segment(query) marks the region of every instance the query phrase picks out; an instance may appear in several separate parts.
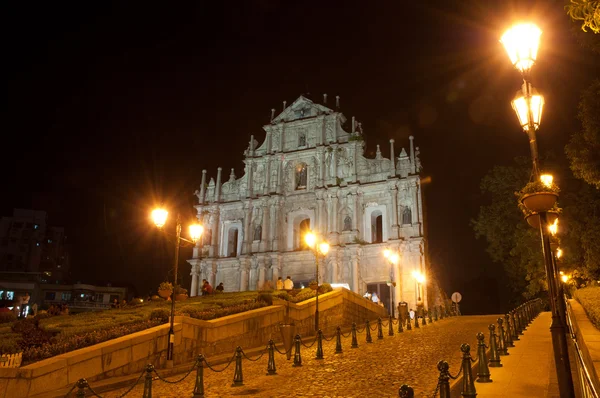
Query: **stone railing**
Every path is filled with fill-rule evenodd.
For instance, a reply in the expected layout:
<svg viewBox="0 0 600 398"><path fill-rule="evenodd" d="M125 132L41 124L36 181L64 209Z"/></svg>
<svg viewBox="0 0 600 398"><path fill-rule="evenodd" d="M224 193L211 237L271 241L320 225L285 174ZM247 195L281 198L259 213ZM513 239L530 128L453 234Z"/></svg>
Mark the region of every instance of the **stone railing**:
<svg viewBox="0 0 600 398"><path fill-rule="evenodd" d="M63 354L19 368L0 368L0 398L32 396L72 385L82 378L94 381L110 377L139 373L149 364L161 369L167 366L166 355L169 324L165 324L105 342ZM314 335L314 320L315 298L298 304L277 301L271 306L207 321L178 316L174 320L175 339L174 358L175 365L194 361L200 353L207 357L235 351L237 346L257 347L270 340L281 341L280 325L292 321L296 324L296 332L305 335ZM319 296L320 321L324 330L342 325L350 325L353 321L362 322L387 315L385 309L344 288Z"/></svg>

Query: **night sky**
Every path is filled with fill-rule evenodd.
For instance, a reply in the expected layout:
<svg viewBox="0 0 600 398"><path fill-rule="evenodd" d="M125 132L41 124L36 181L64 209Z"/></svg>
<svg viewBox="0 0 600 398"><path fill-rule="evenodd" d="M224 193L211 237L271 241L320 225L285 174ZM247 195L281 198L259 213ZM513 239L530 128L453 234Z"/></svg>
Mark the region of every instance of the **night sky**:
<svg viewBox="0 0 600 398"><path fill-rule="evenodd" d="M154 204L164 202L174 215L179 208L185 223L193 218L194 190L199 187L203 167L213 176L221 165L226 179L232 166L242 176L243 154L252 133L262 142L272 107L279 112L285 99L289 104L301 94L319 102L326 92L331 102L339 94L343 113L362 122L367 141L367 154L374 155L377 143L389 158L389 138L396 139L396 155L412 133L421 152L424 176L432 177L424 190L431 264L447 293L462 292L464 313L500 311L507 301L503 271L485 254L485 242L476 240L469 223L485 200L479 193L480 178L495 164L510 164L515 156L529 156L528 143L509 104L522 81L497 40L512 22L529 18L544 30L538 63L533 70L533 84L547 100L539 136L540 152L552 151L562 158L570 133L579 127L576 116L579 93L598 74L599 61L578 45L561 1L422 1L364 2L343 1L301 2L264 0L250 1L134 3L82 2L3 2L5 104L2 118L0 215L11 216L13 207L48 210L50 223L64 226L72 248L72 280L93 283L131 284L143 296L165 279L172 265L173 244L156 232L147 215ZM181 250L180 272L189 280L189 247Z"/></svg>

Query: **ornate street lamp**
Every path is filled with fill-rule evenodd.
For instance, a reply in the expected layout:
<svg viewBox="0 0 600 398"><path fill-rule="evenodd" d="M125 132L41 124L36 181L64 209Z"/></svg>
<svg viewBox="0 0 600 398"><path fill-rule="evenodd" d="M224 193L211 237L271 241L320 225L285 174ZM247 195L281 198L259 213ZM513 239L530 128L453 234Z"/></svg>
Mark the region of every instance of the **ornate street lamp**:
<svg viewBox="0 0 600 398"><path fill-rule="evenodd" d="M388 284L390 292L389 293L389 305L390 315L394 316L394 309L395 311L394 302L395 304L394 295L394 287L396 286L398 277L394 278L394 276L396 273L396 268L400 261L400 257L399 253L390 249L386 249L383 251L383 255L388 261L390 266L390 270L389 274L390 276L390 280ZM400 289L400 294L402 294L402 289ZM399 299L402 300L402 297Z"/></svg>
<svg viewBox="0 0 600 398"><path fill-rule="evenodd" d="M325 257L330 249L329 244L324 240L319 240L316 234L312 232L308 232L304 237L304 239L307 245L313 252L315 256L316 266L316 281L317 285L316 294L316 301L315 324L315 331L319 331L319 256Z"/></svg>
<svg viewBox="0 0 600 398"><path fill-rule="evenodd" d="M194 244L201 238L203 231L203 226L199 224L193 224L189 226L190 234L190 240L181 237L181 230L182 228L179 213L176 219L176 241L174 267L174 278L173 289L171 295L170 326L168 335L167 358L168 362L173 360L173 351L175 338L174 331L174 314L175 292L175 288L177 284L179 253L180 245L182 241ZM168 211L161 208L157 208L152 211L151 216L154 223L160 230L165 225L168 217Z"/></svg>
<svg viewBox="0 0 600 398"><path fill-rule="evenodd" d="M552 187L552 178L540 176L536 131L540 126L544 100L542 96L537 93L531 84L531 70L536 61L542 31L533 24L527 23L515 25L505 32L500 41L504 46L512 64L521 72L524 82L520 91L512 103L521 127L527 134L529 139L533 170L533 179L538 180L548 188ZM561 397L574 397L574 391L568 355L568 347L565 333L564 316L561 312L561 304L562 296L558 296L560 289L558 283L557 270L551 247L549 234L547 229L548 223L547 211L539 211L539 225L550 299L552 310L552 324L550 328L551 332L560 392ZM527 207L530 211L534 209Z"/></svg>

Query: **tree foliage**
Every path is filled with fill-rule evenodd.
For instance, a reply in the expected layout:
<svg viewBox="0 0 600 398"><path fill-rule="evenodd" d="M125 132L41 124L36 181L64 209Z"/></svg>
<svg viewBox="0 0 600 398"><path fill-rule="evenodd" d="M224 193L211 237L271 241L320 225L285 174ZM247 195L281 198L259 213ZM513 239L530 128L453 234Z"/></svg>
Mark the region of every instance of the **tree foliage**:
<svg viewBox="0 0 600 398"><path fill-rule="evenodd" d="M570 166L575 176L600 189L600 80L596 79L589 88L585 90L580 101L578 117L582 124L582 129L572 135L569 144L564 148L570 162Z"/></svg>
<svg viewBox="0 0 600 398"><path fill-rule="evenodd" d="M569 4L565 7L569 16L575 21L582 21L581 29L585 32L589 29L596 34L600 34L600 1L590 0L570 0Z"/></svg>

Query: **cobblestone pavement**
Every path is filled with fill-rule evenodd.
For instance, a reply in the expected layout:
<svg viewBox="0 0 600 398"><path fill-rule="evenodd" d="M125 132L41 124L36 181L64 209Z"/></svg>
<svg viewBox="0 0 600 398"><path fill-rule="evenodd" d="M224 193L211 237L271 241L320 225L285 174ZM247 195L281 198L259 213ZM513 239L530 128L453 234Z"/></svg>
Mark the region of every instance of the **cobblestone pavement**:
<svg viewBox="0 0 600 398"><path fill-rule="evenodd" d="M222 372L217 373L205 368L204 373L205 397L255 396L264 397L301 396L322 397L397 397L399 387L405 383L413 386L417 397L432 397L437 384L438 372L436 368L437 362L442 359L449 361L451 374L456 375L460 368L461 355L459 347L464 342L470 343L472 357L476 356L476 333L480 331L489 334L487 327L490 323L494 323L498 316L488 315L484 316L465 316L449 318L399 334L395 326L395 336L388 336L388 329L384 328L384 340L378 340L376 331L372 332L373 344L365 343L365 332L358 334L359 348L350 349L351 337L342 338L343 353L335 355L335 338L328 342L323 341L324 359L316 360L316 344L309 349L302 347L302 367L292 368L293 359L287 362L285 356L275 352L277 375L266 376L268 355L255 362L243 359L243 370L244 386L232 387L235 363ZM192 397L195 371L179 384L168 384L156 379L153 383L153 398L180 397ZM141 382L127 397L142 398L143 386ZM107 398L115 398L126 392L127 388L101 394ZM179 380L183 375L168 377L168 380ZM218 370L224 368L223 364L213 366Z"/></svg>

